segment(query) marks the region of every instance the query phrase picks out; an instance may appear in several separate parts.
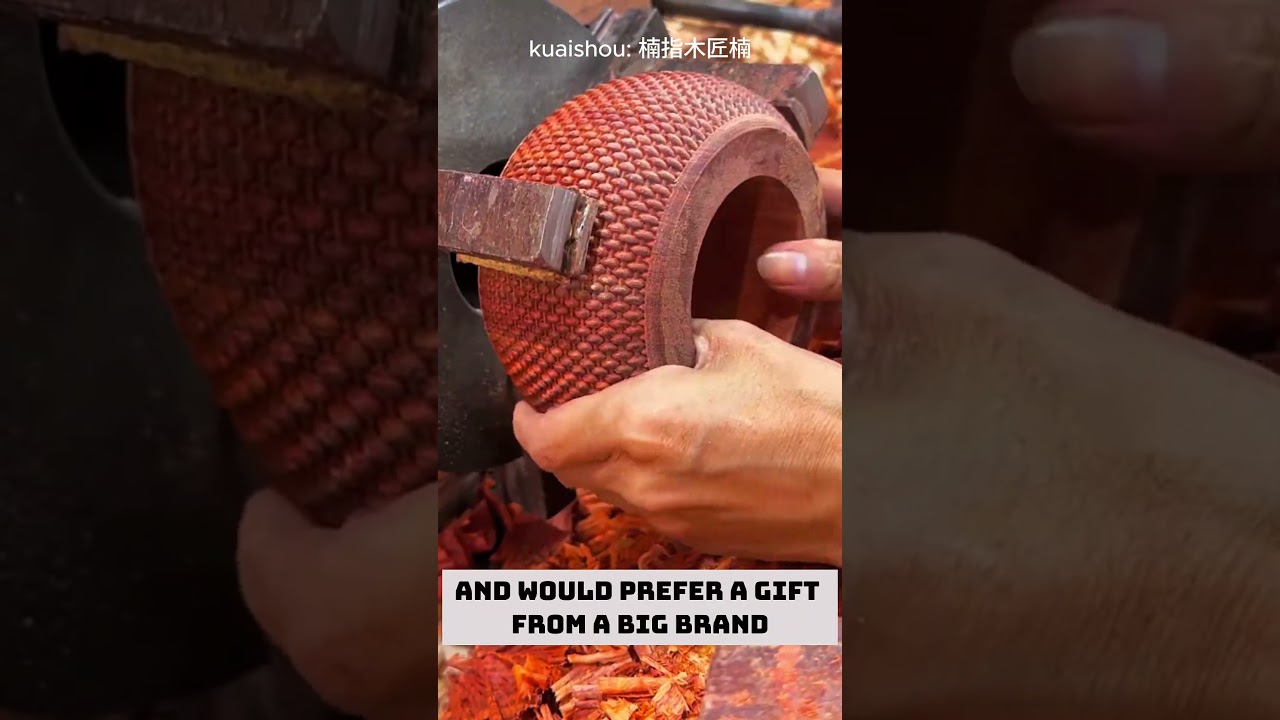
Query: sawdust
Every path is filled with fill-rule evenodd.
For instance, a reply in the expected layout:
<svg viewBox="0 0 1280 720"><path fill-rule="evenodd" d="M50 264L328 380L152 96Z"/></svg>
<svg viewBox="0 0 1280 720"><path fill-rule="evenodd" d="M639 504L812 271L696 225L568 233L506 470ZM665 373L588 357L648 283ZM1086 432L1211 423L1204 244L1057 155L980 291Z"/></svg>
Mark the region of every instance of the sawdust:
<svg viewBox="0 0 1280 720"><path fill-rule="evenodd" d="M448 698L439 715L441 720L512 719L549 720L694 720L700 712L707 674L716 649L711 646L576 646L530 647L478 647L444 660L442 698ZM747 569L781 567L777 564L705 555L652 531L645 523L584 492L570 511L575 521L567 538L549 534L505 534L493 526L520 527L533 521L517 506L501 504L489 487L477 509L452 524L441 533L440 568L465 566L465 557L456 548L482 556L513 542L527 546L506 554L525 560L514 564L490 563L490 567L554 569Z"/></svg>

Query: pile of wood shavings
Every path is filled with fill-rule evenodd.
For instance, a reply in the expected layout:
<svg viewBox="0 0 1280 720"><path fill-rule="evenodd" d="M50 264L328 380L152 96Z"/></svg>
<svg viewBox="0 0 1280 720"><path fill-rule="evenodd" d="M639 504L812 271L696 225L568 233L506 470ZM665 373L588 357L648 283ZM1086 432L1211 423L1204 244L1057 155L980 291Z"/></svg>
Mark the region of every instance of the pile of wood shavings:
<svg viewBox="0 0 1280 720"><path fill-rule="evenodd" d="M542 647L505 646L476 648L443 660L445 686L442 693L448 700L439 717L443 720L692 720L698 716L707 673L715 650L712 646L564 646ZM442 568L466 566L457 548L464 547L477 555L491 553L489 567L548 569L748 569L782 567L776 564L704 555L651 531L643 522L584 492L571 512L572 526L557 542L553 524L524 515L518 506L499 504L488 487L478 509L452 524L441 533L440 559ZM489 546L479 540L497 538L487 531L491 522L518 529ZM499 557L537 559L532 563L492 561ZM527 528L538 522L546 527L531 533Z"/></svg>
<svg viewBox="0 0 1280 720"><path fill-rule="evenodd" d="M820 168L842 169L842 130L843 114L842 91L842 47L838 44L810 36L747 26L735 26L678 18L667 18L666 22L672 36L684 40L715 38L744 38L750 42L751 53L747 61L771 64L806 64L822 78L829 105L828 119L811 149L811 156ZM817 9L830 6L830 0L757 0L769 4Z"/></svg>

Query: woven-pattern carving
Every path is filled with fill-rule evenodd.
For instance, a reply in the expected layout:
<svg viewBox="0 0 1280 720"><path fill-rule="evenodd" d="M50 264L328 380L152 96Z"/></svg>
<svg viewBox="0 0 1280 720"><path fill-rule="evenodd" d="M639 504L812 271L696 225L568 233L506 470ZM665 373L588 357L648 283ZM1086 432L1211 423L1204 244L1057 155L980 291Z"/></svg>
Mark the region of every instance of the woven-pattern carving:
<svg viewBox="0 0 1280 720"><path fill-rule="evenodd" d="M355 508L374 505L426 484L436 471L436 139L433 125L390 121L369 114L343 113L289 99L236 90L169 72L137 67L132 70L131 122L137 190L156 270L179 325L223 406L230 410L241 434L281 490L321 523L338 524Z"/></svg>
<svg viewBox="0 0 1280 720"><path fill-rule="evenodd" d="M589 274L568 283L480 269L480 297L488 333L517 388L534 407L543 410L605 388L652 367L645 337L646 324L661 320L647 317L643 307L654 262L696 264L697 258L661 257L659 226L677 181L706 140L729 121L751 114L778 115L766 100L735 83L701 74L662 72L617 79L599 86L565 104L524 139L506 166L503 177L573 188L604 203L597 220L588 261Z"/></svg>

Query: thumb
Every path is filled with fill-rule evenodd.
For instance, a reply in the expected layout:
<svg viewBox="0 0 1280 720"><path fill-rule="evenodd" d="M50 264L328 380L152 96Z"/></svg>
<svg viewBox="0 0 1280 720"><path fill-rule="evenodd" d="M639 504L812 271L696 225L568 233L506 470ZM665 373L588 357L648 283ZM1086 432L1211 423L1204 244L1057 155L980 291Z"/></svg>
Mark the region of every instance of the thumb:
<svg viewBox="0 0 1280 720"><path fill-rule="evenodd" d="M238 546L242 559L247 554L253 554L256 562L274 565L281 564L291 564L299 558L309 558L333 536L334 531L313 525L306 516L283 496L273 489L268 488L256 492L245 505L240 522Z"/></svg>
<svg viewBox="0 0 1280 720"><path fill-rule="evenodd" d="M1013 72L1025 96L1063 130L1098 144L1143 155L1173 169L1206 171L1280 168L1280 40L1271 33L1280 19L1280 3L1263 0L1208 2L1201 0L1071 0L1059 3L1014 42Z"/></svg>
<svg viewBox="0 0 1280 720"><path fill-rule="evenodd" d="M823 302L840 300L842 291L842 244L838 241L822 239L811 239L782 243L772 246L758 261L758 270L763 278L777 291L800 299Z"/></svg>

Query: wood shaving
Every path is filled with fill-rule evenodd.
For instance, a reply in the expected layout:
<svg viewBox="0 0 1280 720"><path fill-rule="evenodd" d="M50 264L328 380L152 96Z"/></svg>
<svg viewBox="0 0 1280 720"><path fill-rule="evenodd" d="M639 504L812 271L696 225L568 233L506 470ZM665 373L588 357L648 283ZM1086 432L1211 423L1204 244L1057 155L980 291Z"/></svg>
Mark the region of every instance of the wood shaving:
<svg viewBox="0 0 1280 720"><path fill-rule="evenodd" d="M608 720L632 720L633 716L638 712L638 707L632 702L622 699L611 699L601 703L601 711Z"/></svg>
<svg viewBox="0 0 1280 720"><path fill-rule="evenodd" d="M692 720L698 716L708 671L716 649L711 646L636 646L479 647L446 660L447 709L439 716L445 720L511 719L554 720L612 720L619 716L632 720ZM531 567L538 569L754 569L786 567L780 564L704 555L654 532L644 523L588 493L579 493L573 512L573 531L552 554ZM517 508L503 512L510 524L526 523ZM469 515L458 522L470 527L488 528L487 523ZM527 532L508 536L521 543L540 534ZM453 529L446 528L442 542L456 542ZM509 552L510 557L530 557L530 552ZM524 566L491 562L491 566L509 568Z"/></svg>
<svg viewBox="0 0 1280 720"><path fill-rule="evenodd" d="M805 64L822 78L829 105L828 119L811 149L811 156L820 168L842 169L842 125L843 121L842 80L842 49L841 45L814 37L756 27L727 25L688 19L668 18L666 22L673 37L686 41L713 38L744 38L750 42L751 52L748 62L775 64ZM831 3L818 0L759 0L768 4L810 8L828 7Z"/></svg>

